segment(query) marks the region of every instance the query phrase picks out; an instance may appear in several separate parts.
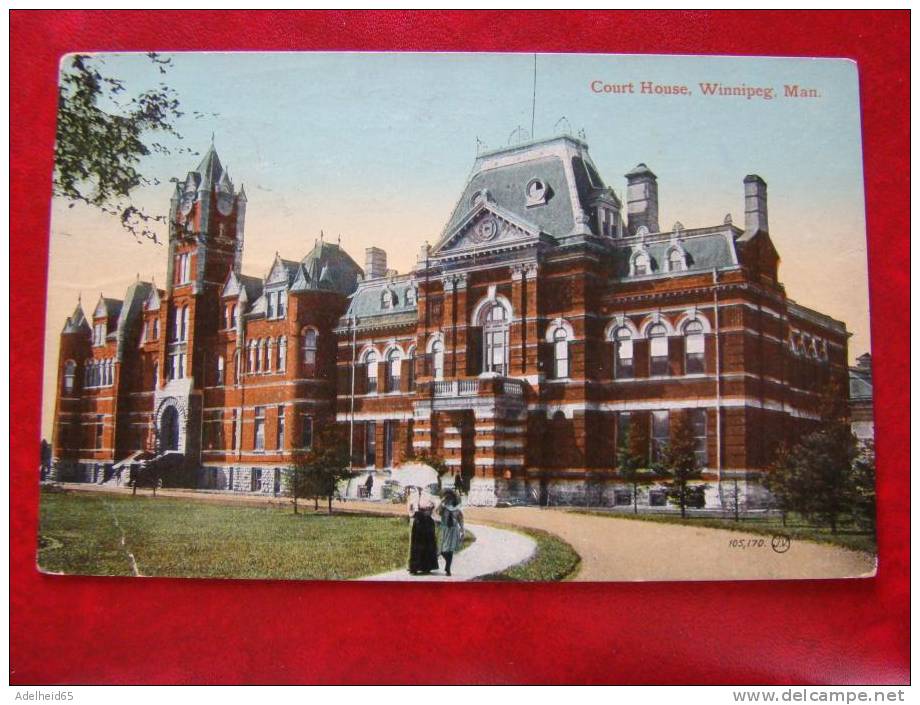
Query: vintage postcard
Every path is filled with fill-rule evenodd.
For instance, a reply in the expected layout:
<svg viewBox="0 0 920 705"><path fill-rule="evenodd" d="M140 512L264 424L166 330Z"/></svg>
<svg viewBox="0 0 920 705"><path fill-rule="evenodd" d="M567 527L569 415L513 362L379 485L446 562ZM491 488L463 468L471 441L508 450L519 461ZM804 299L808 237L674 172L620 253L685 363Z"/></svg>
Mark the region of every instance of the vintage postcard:
<svg viewBox="0 0 920 705"><path fill-rule="evenodd" d="M626 581L861 577L875 574L875 472L865 224L857 66L846 60L674 56L346 53L69 54L61 62L48 292L38 565L45 573L263 579Z"/></svg>

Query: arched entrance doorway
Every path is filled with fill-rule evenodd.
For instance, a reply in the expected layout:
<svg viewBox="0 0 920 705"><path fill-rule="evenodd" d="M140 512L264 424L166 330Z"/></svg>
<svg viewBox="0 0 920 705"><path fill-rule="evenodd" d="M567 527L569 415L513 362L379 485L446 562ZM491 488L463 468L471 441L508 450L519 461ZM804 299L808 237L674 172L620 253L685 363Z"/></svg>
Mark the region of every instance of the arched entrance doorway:
<svg viewBox="0 0 920 705"><path fill-rule="evenodd" d="M178 410L173 406L167 406L162 413L160 421L160 448L161 452L170 451L175 451L179 449L179 419Z"/></svg>

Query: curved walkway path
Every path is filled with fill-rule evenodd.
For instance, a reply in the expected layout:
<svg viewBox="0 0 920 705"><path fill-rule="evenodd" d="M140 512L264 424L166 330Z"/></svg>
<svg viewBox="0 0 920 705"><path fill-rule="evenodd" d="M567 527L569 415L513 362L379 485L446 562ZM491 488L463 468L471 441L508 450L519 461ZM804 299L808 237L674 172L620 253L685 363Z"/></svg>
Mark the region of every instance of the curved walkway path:
<svg viewBox="0 0 920 705"><path fill-rule="evenodd" d="M443 572L443 568L428 575L412 575L404 568L363 578L359 580L388 581L417 581L422 582L445 581L465 581L498 572L529 559L534 553L537 547L536 542L524 534L484 525L467 522L465 527L475 535L475 541L465 549L455 554L452 566L452 575L448 576ZM439 562L443 567L443 558L439 556Z"/></svg>
<svg viewBox="0 0 920 705"><path fill-rule="evenodd" d="M463 511L467 523L478 540L455 557L456 575L449 580L470 579L461 576L461 557L469 551L473 566L468 572L482 575L501 570L518 562L505 555L505 541L533 541L519 533L493 528L502 526L540 529L556 535L570 544L581 557L580 569L572 579L582 581L712 580L870 577L875 574L876 558L870 554L827 544L795 539L786 553L778 553L771 549L771 536L730 530L638 520L609 516L586 515L563 510L523 507L498 509L466 506ZM157 494L206 501L259 505L288 502L284 499L176 490L160 490ZM350 501L334 504L337 512L367 512L405 515L404 505L375 502ZM67 489L112 492L113 488L68 483ZM496 568L477 569L494 558L504 562ZM751 539L750 546L739 547L729 542ZM497 544L489 540L489 531L496 531ZM439 576L418 576L418 580L437 580ZM393 577L374 576L367 579L397 579ZM475 558L480 552L494 555ZM414 579L406 572L400 579ZM114 489L117 494L131 491Z"/></svg>

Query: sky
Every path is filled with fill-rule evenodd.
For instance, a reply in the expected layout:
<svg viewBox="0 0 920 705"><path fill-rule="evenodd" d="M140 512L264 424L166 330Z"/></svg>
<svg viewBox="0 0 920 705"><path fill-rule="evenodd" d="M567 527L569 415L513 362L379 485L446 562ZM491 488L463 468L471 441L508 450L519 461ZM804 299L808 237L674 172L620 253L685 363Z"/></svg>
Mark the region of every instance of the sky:
<svg viewBox="0 0 920 705"><path fill-rule="evenodd" d="M169 178L182 178L197 164L212 139L236 186L245 185L248 198L243 272L264 277L276 252L289 259L301 259L320 235L336 240L363 266L364 248L375 244L387 250L390 267L406 272L423 242L436 243L464 187L478 150L505 147L525 132L539 138L583 130L593 159L605 181L622 195L627 171L643 161L658 175L661 230L680 220L686 229L720 224L729 212L736 224L744 224L743 177L754 172L767 181L770 234L781 256L780 275L790 298L845 322L851 332L850 359L869 350L868 282L857 68L848 60L604 55L537 55L530 54L270 53L176 53L165 76L142 54L99 54L104 74L123 79L130 94L164 81L177 92L184 115L177 124L184 145L200 154L154 155L140 165L143 173L162 183L136 190L132 199L151 213L167 213L173 186ZM101 293L118 299L135 278L165 282L166 248L148 240L138 243L108 215L55 198L52 208L45 356L43 434L50 437L60 330L81 296L88 317ZM773 88L775 98L704 95L700 82L753 89ZM643 81L659 86L686 86L687 94L641 93ZM818 97L784 98L784 86L793 84L815 90ZM594 92L605 84L632 84L633 93Z"/></svg>

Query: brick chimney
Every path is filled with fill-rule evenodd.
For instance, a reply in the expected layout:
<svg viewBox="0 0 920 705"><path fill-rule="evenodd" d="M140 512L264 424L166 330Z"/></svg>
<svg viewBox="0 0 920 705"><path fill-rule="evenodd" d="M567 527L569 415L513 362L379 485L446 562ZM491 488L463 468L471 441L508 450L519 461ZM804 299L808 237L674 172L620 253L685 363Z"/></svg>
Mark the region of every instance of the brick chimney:
<svg viewBox="0 0 920 705"><path fill-rule="evenodd" d="M366 247L365 270L365 279L372 279L384 277L387 273L387 257L386 253L383 249L376 247Z"/></svg>
<svg viewBox="0 0 920 705"><path fill-rule="evenodd" d="M634 235L641 226L646 226L651 233L659 232L658 213L658 200L657 177L643 162L625 175L627 182L627 226L629 236Z"/></svg>
<svg viewBox="0 0 920 705"><path fill-rule="evenodd" d="M768 232L767 206L767 184L762 178L756 175L749 175L744 178L745 206L745 234L754 235L759 231Z"/></svg>

